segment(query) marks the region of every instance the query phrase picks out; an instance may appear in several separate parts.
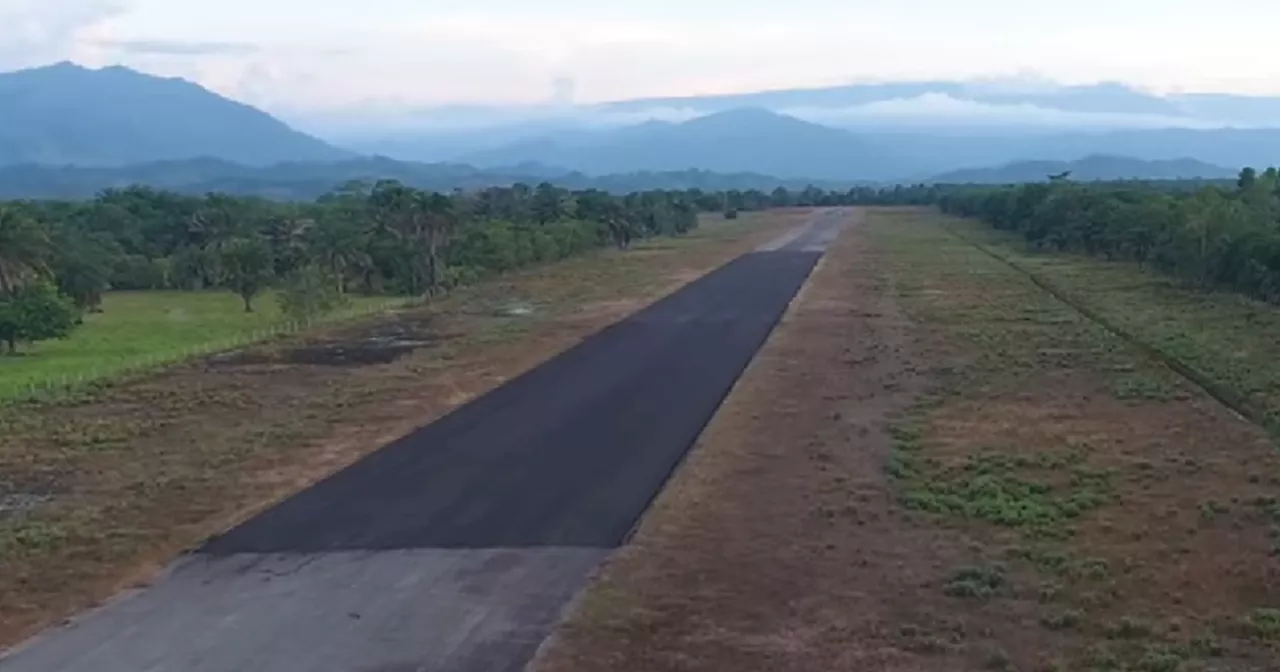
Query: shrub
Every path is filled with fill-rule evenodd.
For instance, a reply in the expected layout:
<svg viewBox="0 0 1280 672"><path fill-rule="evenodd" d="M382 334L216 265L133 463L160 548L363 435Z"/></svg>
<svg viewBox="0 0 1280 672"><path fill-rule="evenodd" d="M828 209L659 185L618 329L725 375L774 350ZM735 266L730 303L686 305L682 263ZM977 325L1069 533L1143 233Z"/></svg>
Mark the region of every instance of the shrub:
<svg viewBox="0 0 1280 672"><path fill-rule="evenodd" d="M304 266L288 276L280 288L277 298L282 312L293 320L302 321L339 308L346 304L347 299L338 289L338 279L315 266Z"/></svg>

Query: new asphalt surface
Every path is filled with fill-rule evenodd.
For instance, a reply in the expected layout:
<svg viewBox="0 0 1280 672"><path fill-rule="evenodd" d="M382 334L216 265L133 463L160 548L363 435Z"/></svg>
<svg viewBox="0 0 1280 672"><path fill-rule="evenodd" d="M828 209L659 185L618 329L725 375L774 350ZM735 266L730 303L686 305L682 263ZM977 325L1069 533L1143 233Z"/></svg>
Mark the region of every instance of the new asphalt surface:
<svg viewBox="0 0 1280 672"><path fill-rule="evenodd" d="M177 564L158 583L34 640L0 660L3 671L138 672L145 670L364 672L520 670L598 563L622 543L782 315L846 217L840 211L821 211L806 226L760 251L745 255L436 422L388 446L217 538Z"/></svg>

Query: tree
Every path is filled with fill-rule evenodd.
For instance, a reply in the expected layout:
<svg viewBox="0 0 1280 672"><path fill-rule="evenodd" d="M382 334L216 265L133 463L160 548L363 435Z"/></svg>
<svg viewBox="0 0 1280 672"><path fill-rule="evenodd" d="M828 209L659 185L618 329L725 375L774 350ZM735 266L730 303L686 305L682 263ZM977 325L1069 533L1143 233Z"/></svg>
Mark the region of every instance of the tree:
<svg viewBox="0 0 1280 672"><path fill-rule="evenodd" d="M429 287L433 289L442 287L446 269L441 251L455 235L458 222L453 199L435 192L419 194L414 203L424 216L425 224L426 252L428 259L428 271Z"/></svg>
<svg viewBox="0 0 1280 672"><path fill-rule="evenodd" d="M100 311L103 292L107 289L114 271L115 260L122 258L118 244L103 234L88 234L63 226L54 234L55 248L50 266L60 293L71 299L79 310Z"/></svg>
<svg viewBox="0 0 1280 672"><path fill-rule="evenodd" d="M49 233L47 229L25 213L13 207L0 205L0 296L11 294L22 285L48 273L47 256L51 248Z"/></svg>
<svg viewBox="0 0 1280 672"><path fill-rule="evenodd" d="M225 279L225 283L243 299L245 313L253 312L252 299L266 288L272 276L273 261L270 246L259 236L232 238L220 248L219 255Z"/></svg>
<svg viewBox="0 0 1280 672"><path fill-rule="evenodd" d="M0 298L0 342L7 344L9 353L15 353L19 342L33 342L64 337L70 333L78 322L78 312L70 299L59 295L53 285L47 282L34 282L21 285Z"/></svg>
<svg viewBox="0 0 1280 672"><path fill-rule="evenodd" d="M778 187L770 194L770 205L773 207L781 208L790 206L791 196L789 191L782 187Z"/></svg>
<svg viewBox="0 0 1280 672"><path fill-rule="evenodd" d="M534 220L539 224L543 225L566 218L567 211L565 199L561 191L546 181L536 187L532 197L531 207Z"/></svg>
<svg viewBox="0 0 1280 672"><path fill-rule="evenodd" d="M341 212L331 212L324 210L314 226L307 230L305 237L305 246L311 259L322 266L333 282L339 294L346 294L348 274L354 269L365 268L372 262L368 249L367 232Z"/></svg>
<svg viewBox="0 0 1280 672"><path fill-rule="evenodd" d="M1240 172L1237 182L1237 186L1240 192L1245 192L1252 188L1257 181L1257 171L1252 167L1246 167Z"/></svg>

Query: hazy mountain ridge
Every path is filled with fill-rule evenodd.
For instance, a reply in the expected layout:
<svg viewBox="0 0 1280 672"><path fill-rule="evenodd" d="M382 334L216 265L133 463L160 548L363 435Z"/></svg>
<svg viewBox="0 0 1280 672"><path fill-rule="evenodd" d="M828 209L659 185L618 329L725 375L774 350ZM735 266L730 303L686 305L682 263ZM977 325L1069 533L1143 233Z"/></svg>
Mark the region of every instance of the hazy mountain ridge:
<svg viewBox="0 0 1280 672"><path fill-rule="evenodd" d="M851 133L759 109L739 109L716 113L677 124L651 122L622 129L612 134L595 136L593 143L578 143L550 137L460 157L459 161L481 166L508 165L528 161L548 163L591 174L643 171L667 171L697 168L719 172L751 172L793 179L848 180L877 180L904 170L890 153L883 152Z"/></svg>
<svg viewBox="0 0 1280 672"><path fill-rule="evenodd" d="M904 132L860 133L815 124L758 108L719 112L680 123L651 122L612 132L597 131L586 143L577 136L546 136L460 157L458 161L483 166L508 165L531 161L548 163L590 174L699 167L723 172L746 171L790 177L851 181L920 181L942 172L1028 160L1075 161L1092 156L1123 156L1144 161L1173 161L1188 158L1217 166L1270 165L1280 154L1280 129L1162 129L1077 133L1001 135L932 135Z"/></svg>
<svg viewBox="0 0 1280 672"><path fill-rule="evenodd" d="M1120 156L1095 155L1072 161L1027 161L1015 162L996 167L953 171L932 177L928 182L942 184L1005 184L1044 181L1050 176L1069 172L1072 180L1083 181L1231 179L1238 174L1238 170L1210 164L1192 159L1181 159L1148 161Z"/></svg>
<svg viewBox="0 0 1280 672"><path fill-rule="evenodd" d="M299 132L279 120L253 107L221 97L189 81L155 77L117 66L93 71L68 62L51 66L0 74L0 164L37 163L52 165L117 166L146 162L213 156L256 166L283 161L331 161L349 157L351 153Z"/></svg>
<svg viewBox="0 0 1280 672"><path fill-rule="evenodd" d="M224 98L185 80L157 78L121 67L92 70L64 64L0 75L0 164L73 165L78 169L42 169L29 165L5 174L25 187L9 187L9 193L76 194L133 179L184 190L222 188L277 197L329 188L346 179L388 177L432 188L484 186L512 181L573 180L585 186L596 176L662 174L658 182L713 179L698 174L749 175L742 184L917 182L955 171L1027 161L1072 162L1099 155L1149 161L1195 160L1212 166L1270 165L1280 154L1280 128L1179 128L1079 130L906 125L856 129L816 123L769 108L839 106L934 95L964 97L987 104L1038 105L1090 113L1185 114L1189 104L1205 112L1264 115L1280 107L1280 99L1198 94L1159 98L1116 83L1073 87L1012 87L990 82L911 82L684 98L651 99L566 108L521 126L518 113L505 114L506 127L485 129L483 107L466 110L477 125L443 136L398 142L393 135L376 144L380 153L395 159L365 159L301 133L262 111ZM593 125L571 115L595 110L630 115L640 121L618 125ZM645 118L640 112L657 106L700 108L691 118ZM1156 177L1169 167L1130 166L1142 176Z"/></svg>

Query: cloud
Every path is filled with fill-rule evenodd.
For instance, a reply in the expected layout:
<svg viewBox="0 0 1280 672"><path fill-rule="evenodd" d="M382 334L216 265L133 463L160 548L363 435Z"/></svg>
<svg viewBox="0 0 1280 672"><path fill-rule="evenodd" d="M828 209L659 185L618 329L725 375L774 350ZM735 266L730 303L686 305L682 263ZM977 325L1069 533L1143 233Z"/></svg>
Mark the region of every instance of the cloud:
<svg viewBox="0 0 1280 672"><path fill-rule="evenodd" d="M55 2L48 0L0 0L0 69L12 69L46 64L53 61L76 59L83 55L87 43L92 41L96 31L109 21L126 12L124 5L114 0L77 0L71 3Z"/></svg>
<svg viewBox="0 0 1280 672"><path fill-rule="evenodd" d="M852 107L832 108L809 107L779 110L784 113L817 123L844 126L893 125L900 126L946 124L995 128L1013 125L1035 127L1074 128L1213 128L1228 125L1218 120L1167 115L1108 112L1083 112L1057 109L1026 103L998 104L962 99L939 93L928 93L916 97L889 99Z"/></svg>
<svg viewBox="0 0 1280 672"><path fill-rule="evenodd" d="M129 54L160 56L199 56L222 55L242 55L256 53L261 49L258 45L242 42L220 41L135 40L102 40L97 44L109 49Z"/></svg>

